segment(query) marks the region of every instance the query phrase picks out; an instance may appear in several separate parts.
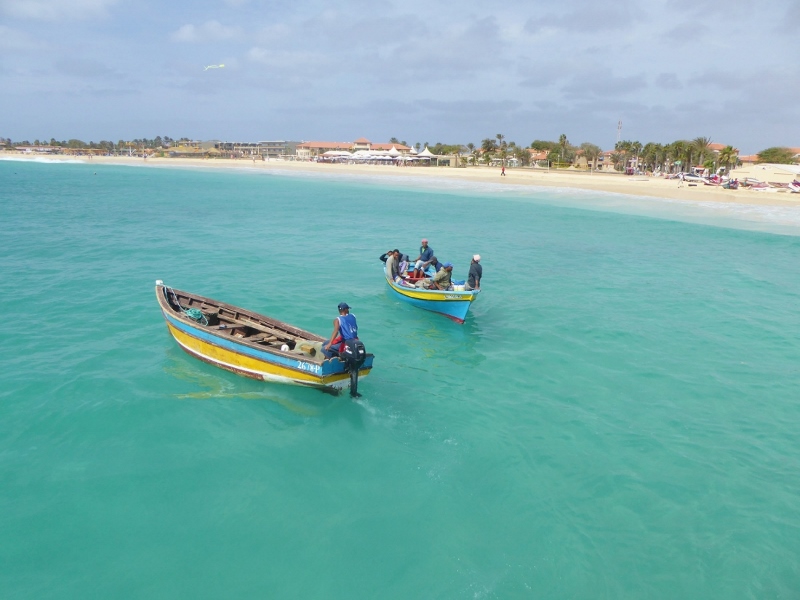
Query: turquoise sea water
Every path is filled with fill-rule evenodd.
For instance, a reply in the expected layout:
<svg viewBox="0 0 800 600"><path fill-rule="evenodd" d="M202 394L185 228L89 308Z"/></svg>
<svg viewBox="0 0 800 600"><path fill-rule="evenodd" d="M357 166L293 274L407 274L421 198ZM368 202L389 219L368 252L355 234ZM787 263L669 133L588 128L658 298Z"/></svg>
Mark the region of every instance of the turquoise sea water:
<svg viewBox="0 0 800 600"><path fill-rule="evenodd" d="M796 598L800 593L800 315L800 237L751 230L753 221L736 228L686 222L685 208L653 203L652 216L626 214L625 201L605 199L606 210L587 210L588 199L570 192L519 192L262 174L0 161L0 291L6 318L0 336L0 598ZM339 301L353 305L364 343L377 357L372 375L361 382L359 402L302 388L258 383L206 365L183 353L167 332L153 294L154 280L268 314L327 336ZM388 294L377 256L391 246L413 254L422 235L462 278L473 252L483 255L484 289L463 326L398 302Z"/></svg>

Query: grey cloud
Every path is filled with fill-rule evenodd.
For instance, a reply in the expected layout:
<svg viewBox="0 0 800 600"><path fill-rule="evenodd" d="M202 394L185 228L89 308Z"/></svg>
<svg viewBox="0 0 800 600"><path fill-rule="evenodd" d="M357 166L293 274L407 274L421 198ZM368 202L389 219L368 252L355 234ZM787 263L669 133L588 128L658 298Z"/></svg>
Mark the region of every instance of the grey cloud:
<svg viewBox="0 0 800 600"><path fill-rule="evenodd" d="M800 3L795 3L789 7L777 30L782 33L788 33L796 36L798 32L798 27L800 27Z"/></svg>
<svg viewBox="0 0 800 600"><path fill-rule="evenodd" d="M710 28L701 22L685 21L667 31L664 36L668 40L685 45L690 45L694 50L700 44L704 43L708 38L710 34Z"/></svg>
<svg viewBox="0 0 800 600"><path fill-rule="evenodd" d="M751 76L742 74L722 71L712 69L701 72L695 74L686 81L690 85L700 87L714 87L731 92L737 92L745 90L752 85L753 80Z"/></svg>
<svg viewBox="0 0 800 600"><path fill-rule="evenodd" d="M658 75L655 81L656 85L661 88L671 90L675 90L682 89L683 85L680 81L675 73L662 73Z"/></svg>
<svg viewBox="0 0 800 600"><path fill-rule="evenodd" d="M616 5L596 3L591 3L565 14L557 14L549 13L542 16L531 17L525 22L524 30L531 34L537 34L547 29L553 29L563 31L586 33L600 33L610 31L619 31L630 27L637 21L641 19L639 11L632 10L627 1Z"/></svg>
<svg viewBox="0 0 800 600"><path fill-rule="evenodd" d="M519 85L524 87L541 88L547 87L564 80L570 77L576 66L572 61L562 59L560 60L539 60L533 57L532 59L519 61L518 66L518 72L521 78Z"/></svg>
<svg viewBox="0 0 800 600"><path fill-rule="evenodd" d="M576 75L562 88L562 92L568 97L581 98L589 96L593 97L614 98L647 88L646 77L642 74L627 76L615 76L605 69Z"/></svg>

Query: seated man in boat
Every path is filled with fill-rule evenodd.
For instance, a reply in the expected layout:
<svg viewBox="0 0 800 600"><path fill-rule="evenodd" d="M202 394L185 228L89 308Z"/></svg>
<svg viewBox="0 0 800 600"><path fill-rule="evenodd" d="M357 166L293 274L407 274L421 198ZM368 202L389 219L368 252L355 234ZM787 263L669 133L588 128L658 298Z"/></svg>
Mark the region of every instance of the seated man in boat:
<svg viewBox="0 0 800 600"><path fill-rule="evenodd" d="M434 273L438 273L442 269L444 265L440 262L436 256L433 256L430 261L430 262L423 265L423 273L429 265L434 268Z"/></svg>
<svg viewBox="0 0 800 600"><path fill-rule="evenodd" d="M453 265L451 262L445 262L442 269L435 274L430 283L430 289L443 290L452 290L453 286L451 280Z"/></svg>
<svg viewBox="0 0 800 600"><path fill-rule="evenodd" d="M385 264L386 275L391 281L396 282L400 279L399 272L399 264L398 260L399 250L395 249L387 253Z"/></svg>
<svg viewBox="0 0 800 600"><path fill-rule="evenodd" d="M434 255L433 249L428 246L428 239L422 239L421 241L420 254L415 261L413 277L415 278L420 278L424 276L424 268Z"/></svg>
<svg viewBox="0 0 800 600"><path fill-rule="evenodd" d="M326 358L338 356L344 345L345 341L353 339L358 339L358 328L355 315L349 313L350 308L347 303L343 302L338 305L339 315L333 322L334 328L331 337L323 343L322 351Z"/></svg>
<svg viewBox="0 0 800 600"><path fill-rule="evenodd" d="M408 255L397 251L398 255L398 262L399 260L398 270L402 278L406 278L410 260Z"/></svg>

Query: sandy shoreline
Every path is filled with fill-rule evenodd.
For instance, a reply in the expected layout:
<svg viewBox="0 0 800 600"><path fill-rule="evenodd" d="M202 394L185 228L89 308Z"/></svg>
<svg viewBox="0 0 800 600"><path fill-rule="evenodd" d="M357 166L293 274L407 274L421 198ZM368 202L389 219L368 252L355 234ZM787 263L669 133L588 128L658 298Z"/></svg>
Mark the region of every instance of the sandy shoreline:
<svg viewBox="0 0 800 600"><path fill-rule="evenodd" d="M80 161L87 164L111 164L156 167L188 167L218 169L251 169L255 171L309 172L322 174L396 178L401 177L427 178L515 186L536 186L579 189L638 196L645 196L694 202L712 202L770 206L800 206L800 195L781 191L764 192L747 189L729 190L703 185L692 186L675 180L667 180L657 177L629 176L613 173L591 173L576 171L552 171L524 168L506 169L506 176L501 176L499 168L487 167L450 168L446 167L402 167L375 165L358 165L284 161L255 161L251 160L172 158L106 157L34 156L18 153L0 153L0 158L29 160L68 161ZM793 174L759 166L735 170L734 175L741 180L748 176L764 181L787 183L793 180Z"/></svg>

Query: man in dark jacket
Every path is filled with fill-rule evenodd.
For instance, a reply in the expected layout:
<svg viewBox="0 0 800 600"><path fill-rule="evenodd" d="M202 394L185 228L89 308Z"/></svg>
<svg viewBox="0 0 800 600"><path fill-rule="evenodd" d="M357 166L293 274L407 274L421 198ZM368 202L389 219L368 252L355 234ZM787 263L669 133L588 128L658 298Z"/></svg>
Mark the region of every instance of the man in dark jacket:
<svg viewBox="0 0 800 600"><path fill-rule="evenodd" d="M471 290L480 290L480 283L482 276L482 267L480 263L481 258L479 254L475 254L471 262L467 280L465 284L465 290L471 291Z"/></svg>

